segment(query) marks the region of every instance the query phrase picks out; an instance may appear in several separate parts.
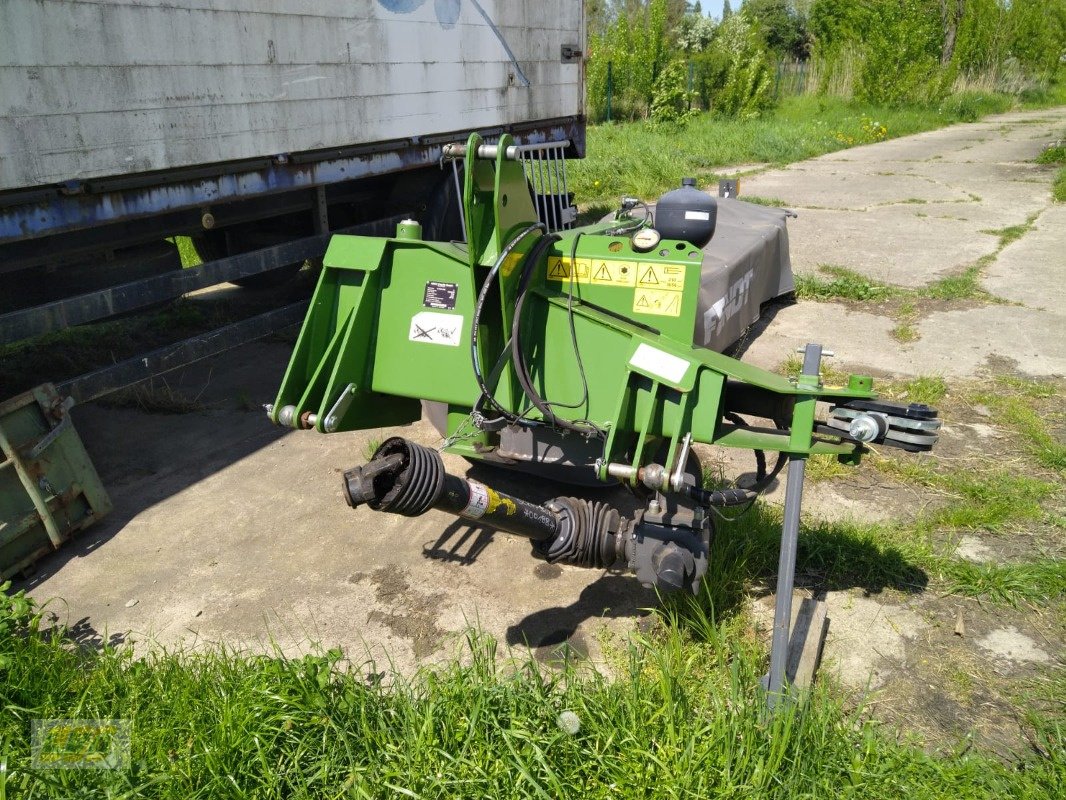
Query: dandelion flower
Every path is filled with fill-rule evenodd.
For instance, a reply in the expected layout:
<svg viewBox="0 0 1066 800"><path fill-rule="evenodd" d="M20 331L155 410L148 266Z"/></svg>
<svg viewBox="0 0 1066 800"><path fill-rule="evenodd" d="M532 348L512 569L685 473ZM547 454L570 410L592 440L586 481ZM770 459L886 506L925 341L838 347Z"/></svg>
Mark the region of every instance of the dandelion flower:
<svg viewBox="0 0 1066 800"><path fill-rule="evenodd" d="M558 726L566 733L572 736L577 734L580 728L580 720L577 714L570 710L564 710L558 715L557 722Z"/></svg>

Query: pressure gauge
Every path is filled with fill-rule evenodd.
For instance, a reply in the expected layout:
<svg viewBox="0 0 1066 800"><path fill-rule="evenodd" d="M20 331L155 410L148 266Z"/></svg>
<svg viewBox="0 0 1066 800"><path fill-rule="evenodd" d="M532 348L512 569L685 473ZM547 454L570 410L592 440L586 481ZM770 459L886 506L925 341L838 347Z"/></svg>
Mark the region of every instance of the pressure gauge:
<svg viewBox="0 0 1066 800"><path fill-rule="evenodd" d="M641 229L634 233L631 239L632 246L635 251L644 252L651 250L659 244L661 237L658 231L653 228L646 228Z"/></svg>

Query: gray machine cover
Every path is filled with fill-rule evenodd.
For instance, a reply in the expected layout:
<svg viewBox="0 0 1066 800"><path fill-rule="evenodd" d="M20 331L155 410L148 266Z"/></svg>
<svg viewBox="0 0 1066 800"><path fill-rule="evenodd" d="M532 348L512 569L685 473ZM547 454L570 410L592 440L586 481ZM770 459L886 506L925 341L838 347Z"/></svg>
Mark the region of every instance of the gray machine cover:
<svg viewBox="0 0 1066 800"><path fill-rule="evenodd" d="M794 290L786 220L790 213L782 209L765 207L730 198L719 198L718 202L717 223L714 237L705 247L694 340L695 344L721 352L738 340L747 328L759 318L761 304Z"/></svg>
<svg viewBox="0 0 1066 800"><path fill-rule="evenodd" d="M731 198L718 198L717 222L713 238L704 248L701 282L693 340L695 345L722 352L740 339L746 329L759 318L761 304L794 290L786 220L795 213L782 209L762 206ZM613 219L613 214L602 219Z"/></svg>

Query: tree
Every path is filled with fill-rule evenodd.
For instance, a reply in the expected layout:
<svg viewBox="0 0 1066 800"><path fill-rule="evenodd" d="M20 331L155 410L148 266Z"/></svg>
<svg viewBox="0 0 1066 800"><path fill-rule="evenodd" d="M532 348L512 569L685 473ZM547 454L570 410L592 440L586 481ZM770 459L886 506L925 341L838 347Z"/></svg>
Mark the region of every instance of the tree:
<svg viewBox="0 0 1066 800"><path fill-rule="evenodd" d="M722 15L722 22L724 22L728 19L733 15L733 11L729 0L724 0Z"/></svg>
<svg viewBox="0 0 1066 800"><path fill-rule="evenodd" d="M807 37L799 16L794 9L790 0L745 0L741 12L755 23L769 49L780 55L790 55L797 57L805 56L800 45Z"/></svg>

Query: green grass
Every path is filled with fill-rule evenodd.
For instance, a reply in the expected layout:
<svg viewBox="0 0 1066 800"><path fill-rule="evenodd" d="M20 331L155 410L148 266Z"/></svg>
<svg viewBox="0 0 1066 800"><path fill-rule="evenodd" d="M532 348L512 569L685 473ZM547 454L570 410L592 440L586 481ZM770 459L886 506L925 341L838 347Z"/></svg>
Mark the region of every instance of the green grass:
<svg viewBox="0 0 1066 800"><path fill-rule="evenodd" d="M805 274L796 276L796 294L799 299L822 301L833 300L849 300L859 302L877 302L904 296L908 290L875 281L847 268L823 264L818 271L828 276L828 280L819 276Z"/></svg>
<svg viewBox="0 0 1066 800"><path fill-rule="evenodd" d="M769 207L780 208L786 208L790 205L785 201L778 198L770 197L765 197L754 195L743 195L738 198L745 202Z"/></svg>
<svg viewBox="0 0 1066 800"><path fill-rule="evenodd" d="M1061 426L1064 415L1063 410L1034 405L1034 400L1054 400L1057 396L1055 386L1013 378L998 378L994 387L974 392L970 397L971 402L985 405L996 415L996 419L1012 427L1020 436L1026 451L1042 467L1066 475L1066 445L1055 436L1048 423L1056 420Z"/></svg>
<svg viewBox="0 0 1066 800"><path fill-rule="evenodd" d="M1010 765L977 752L936 756L864 719L863 709L847 710L827 680L806 698L769 717L757 683L766 666L764 652L740 614L715 611L723 592L710 590L697 600L673 599L660 613L662 622L613 655L613 680L569 660L553 671L528 658L501 665L492 639L470 633L462 658L404 681L370 663L349 665L338 650L298 657L246 656L220 649L172 654L159 651L137 660L125 646L83 651L57 635L40 633L26 601L16 598L0 608L0 730L5 768L0 774L0 796L104 798L474 798L888 797L904 791L915 798L1050 797L1066 776L1063 730L1035 711L1033 736L1042 753ZM29 760L28 728L34 718L118 718L132 721L132 758L129 770L35 770ZM579 728L562 729L563 711Z"/></svg>
<svg viewBox="0 0 1066 800"><path fill-rule="evenodd" d="M786 98L774 112L751 120L722 119L706 113L677 130L642 122L597 125L588 127L588 158L568 164L570 187L582 201L615 203L622 195L633 194L649 199L679 185L682 177L695 176L704 184L716 180L716 167L753 163L786 164L838 150L870 140L862 124L863 118L875 119L887 128L887 139L937 128L959 119L950 112L933 109L887 109L854 104L839 99L804 96Z"/></svg>
<svg viewBox="0 0 1066 800"><path fill-rule="evenodd" d="M1056 202L1066 202L1066 166L1059 169L1052 187L1052 195Z"/></svg>

